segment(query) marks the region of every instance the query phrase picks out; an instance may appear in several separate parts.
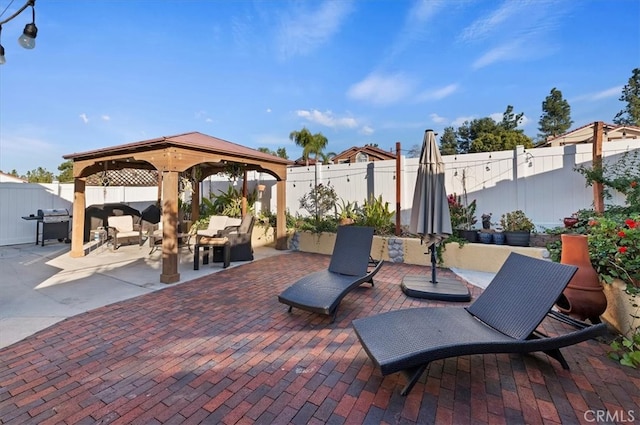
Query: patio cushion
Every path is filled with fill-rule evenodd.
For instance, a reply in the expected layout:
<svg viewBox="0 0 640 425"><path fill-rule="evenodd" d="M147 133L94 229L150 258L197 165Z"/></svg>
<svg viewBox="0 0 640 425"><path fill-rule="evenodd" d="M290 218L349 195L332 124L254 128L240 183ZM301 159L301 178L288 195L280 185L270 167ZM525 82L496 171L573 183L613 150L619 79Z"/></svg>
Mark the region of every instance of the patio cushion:
<svg viewBox="0 0 640 425"><path fill-rule="evenodd" d="M241 219L237 218L220 215L212 215L209 219L209 223L207 229L197 231L197 235L212 237L217 235L221 231L230 226L236 226L241 223Z"/></svg>
<svg viewBox="0 0 640 425"><path fill-rule="evenodd" d="M134 231L134 217L130 215L123 215L121 216L112 216L108 217L108 222L109 226L116 228L120 232L130 232Z"/></svg>

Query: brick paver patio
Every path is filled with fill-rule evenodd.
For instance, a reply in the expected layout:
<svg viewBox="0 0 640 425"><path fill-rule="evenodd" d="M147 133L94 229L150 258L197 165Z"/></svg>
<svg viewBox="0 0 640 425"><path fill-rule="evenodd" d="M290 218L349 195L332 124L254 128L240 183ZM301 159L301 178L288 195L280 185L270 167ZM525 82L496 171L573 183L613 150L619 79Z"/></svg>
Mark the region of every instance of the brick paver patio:
<svg viewBox="0 0 640 425"><path fill-rule="evenodd" d="M398 395L405 379L397 374L383 378L364 352L351 327L352 319L394 309L436 304L404 296L398 285L405 274L429 273L426 267L386 263L376 277L373 290L366 284L343 299L336 322L331 325L327 317L296 310L287 314L287 307L277 302L277 294L299 277L328 266L329 256L291 252L261 260L72 317L0 351L0 423L7 424L320 424L324 423L481 424L550 424L595 423L598 413L603 422L629 423L630 414L640 421L640 372L617 364L606 356L608 345L602 341L589 341L562 350L572 369L567 372L545 354L464 356L431 363L426 375L406 398ZM561 324L544 321L544 330L553 334ZM480 289L471 287L475 297Z"/></svg>

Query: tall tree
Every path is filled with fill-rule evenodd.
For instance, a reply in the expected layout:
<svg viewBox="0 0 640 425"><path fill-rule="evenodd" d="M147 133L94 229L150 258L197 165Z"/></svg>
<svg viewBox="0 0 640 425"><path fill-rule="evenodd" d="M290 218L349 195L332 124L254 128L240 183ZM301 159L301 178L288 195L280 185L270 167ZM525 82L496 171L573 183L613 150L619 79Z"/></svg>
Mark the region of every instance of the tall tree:
<svg viewBox="0 0 640 425"><path fill-rule="evenodd" d="M328 142L327 138L321 133L312 134L305 126L301 131L292 131L289 136L290 140L294 141L296 145L303 148L302 156L308 166L309 155L314 153L316 161L326 147Z"/></svg>
<svg viewBox="0 0 640 425"><path fill-rule="evenodd" d="M455 129L451 126L445 128L443 134L440 138L440 151L442 155L454 155L458 153L458 142L456 136Z"/></svg>
<svg viewBox="0 0 640 425"><path fill-rule="evenodd" d="M549 94L542 103L542 109L543 113L540 118L538 130L540 131L538 138L540 142L544 142L550 137L555 137L565 133L570 128L573 123L570 114L570 104L564 99L560 90L553 88Z"/></svg>
<svg viewBox="0 0 640 425"><path fill-rule="evenodd" d="M627 85L624 86L619 100L627 103L624 109L617 113L613 121L616 125L627 125L640 126L640 68L636 68L632 70L632 75L629 79Z"/></svg>
<svg viewBox="0 0 640 425"><path fill-rule="evenodd" d="M503 114L503 118L500 124L501 127L507 130L516 130L521 121L524 116L524 113L514 114L512 109L514 109L512 105L508 105L504 113Z"/></svg>
<svg viewBox="0 0 640 425"><path fill-rule="evenodd" d="M73 172L73 160L68 160L59 165L57 169L61 172L58 176L58 181L62 183L68 183L74 181Z"/></svg>
<svg viewBox="0 0 640 425"><path fill-rule="evenodd" d="M498 123L490 117L486 117L465 122L457 129L458 142L457 153L464 153L487 152L513 149L518 145L522 145L527 148L534 146L532 140L524 134L523 130L517 128L524 115L523 113L513 114L513 107L509 105L503 115L502 121Z"/></svg>
<svg viewBox="0 0 640 425"><path fill-rule="evenodd" d="M41 167L39 167L31 171L27 171L26 177L29 183L52 183L54 178L54 174Z"/></svg>
<svg viewBox="0 0 640 425"><path fill-rule="evenodd" d="M257 150L261 152L270 154L284 159L288 159L287 152L286 154L286 149L283 147L278 148L275 152L267 147L258 147Z"/></svg>

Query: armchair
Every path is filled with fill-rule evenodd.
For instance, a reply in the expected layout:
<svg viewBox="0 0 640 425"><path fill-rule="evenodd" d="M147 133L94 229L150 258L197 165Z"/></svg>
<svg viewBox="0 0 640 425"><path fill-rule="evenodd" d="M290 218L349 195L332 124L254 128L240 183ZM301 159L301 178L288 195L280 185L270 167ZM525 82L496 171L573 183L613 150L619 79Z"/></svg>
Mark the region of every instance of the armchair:
<svg viewBox="0 0 640 425"><path fill-rule="evenodd" d="M143 243L142 233L140 228L140 224L136 222L137 217L130 215L122 215L118 216L109 216L107 220L108 221L107 232L108 236L112 241L114 250L120 246L120 241L129 239L136 238L140 247Z"/></svg>
<svg viewBox="0 0 640 425"><path fill-rule="evenodd" d="M253 261L253 252L251 240L252 238L252 233L255 221L255 217L249 214L242 218L242 220L239 225L228 226L218 232L218 237L227 237L229 241L231 250L230 259L232 261Z"/></svg>

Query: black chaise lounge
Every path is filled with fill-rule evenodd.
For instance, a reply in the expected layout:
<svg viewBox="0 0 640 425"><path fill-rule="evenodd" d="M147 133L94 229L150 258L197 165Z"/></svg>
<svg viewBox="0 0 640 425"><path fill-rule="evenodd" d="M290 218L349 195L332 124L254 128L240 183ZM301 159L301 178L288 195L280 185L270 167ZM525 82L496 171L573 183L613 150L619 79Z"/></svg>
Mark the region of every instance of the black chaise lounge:
<svg viewBox="0 0 640 425"><path fill-rule="evenodd" d="M445 358L474 354L501 353L526 353L541 351L559 361L563 368L570 369L559 349L607 333L605 324L591 325L562 316L564 322L571 322L578 329L559 336L548 336L536 330L547 314L551 317L562 317L550 310L576 271L576 267L533 258L512 253L483 293L469 307L428 307L397 310L352 321L356 334L368 355L381 370L383 376L402 371L409 381L400 393L407 395L432 361Z"/></svg>
<svg viewBox="0 0 640 425"><path fill-rule="evenodd" d="M372 260L370 254L374 230L370 227L352 226L339 226L334 248L328 269L316 272L304 277L283 291L277 298L280 302L289 306L289 313L293 307L321 314L330 315L332 324L335 319L340 302L348 293L368 281L373 287L373 276L378 272L382 265L382 261Z"/></svg>

